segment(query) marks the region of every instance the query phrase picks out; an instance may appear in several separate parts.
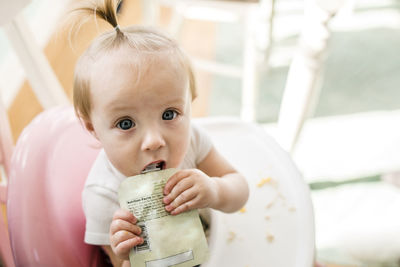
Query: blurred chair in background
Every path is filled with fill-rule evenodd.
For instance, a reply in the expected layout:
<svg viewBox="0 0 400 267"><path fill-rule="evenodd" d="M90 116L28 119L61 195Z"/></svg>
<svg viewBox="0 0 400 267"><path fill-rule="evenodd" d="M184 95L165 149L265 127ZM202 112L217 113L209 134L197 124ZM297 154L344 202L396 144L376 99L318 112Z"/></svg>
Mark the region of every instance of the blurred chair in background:
<svg viewBox="0 0 400 267"><path fill-rule="evenodd" d="M324 178L329 180L315 182L310 185L315 189L312 193L316 219L316 225L317 249L319 257L323 262L341 265L378 267L389 266L398 266L400 257L399 231L400 217L397 212L400 208L400 193L399 189L385 182L380 178L394 169L374 169L378 172L369 177L346 177L339 181L332 177ZM293 151L304 124L307 119L313 112L319 96L328 45L332 32L329 25L342 8L352 8L353 0L330 1L326 0L307 0L305 8L305 19L302 32L300 36L299 49L292 61L286 83L278 121L278 137L281 145L288 151ZM358 153L382 153L381 148L377 151L371 148L375 147L370 143L382 144L378 136L386 136L377 134L373 139L368 139L359 149ZM338 157L350 150L351 140L343 143L335 142L340 145L336 151ZM361 162L358 175L363 175L368 169L367 162ZM345 134L349 129L338 123L342 128L334 129ZM393 131L398 133L398 127L393 126ZM353 158L350 164L355 163L359 159ZM363 121L366 117L359 116L358 120ZM327 138L321 138L326 142L332 142ZM377 133L386 129L376 129ZM377 127L385 124L373 124ZM324 153L334 153L328 150ZM315 157L325 156L322 154Z"/></svg>
<svg viewBox="0 0 400 267"><path fill-rule="evenodd" d="M305 0L305 11L303 28L301 33L298 50L291 63L286 82L282 101L278 118L278 139L283 148L292 153L305 121L313 112L318 99L324 65L329 39L331 35L331 31L328 24L341 8L348 0L331 1L327 0Z"/></svg>
<svg viewBox="0 0 400 267"><path fill-rule="evenodd" d="M28 5L31 1L29 0L5 0L0 2L0 26L4 27L6 34L16 53L34 92L42 106L46 108L57 105L70 103L54 72L41 49L37 44L33 35L28 26L22 13L22 9Z"/></svg>

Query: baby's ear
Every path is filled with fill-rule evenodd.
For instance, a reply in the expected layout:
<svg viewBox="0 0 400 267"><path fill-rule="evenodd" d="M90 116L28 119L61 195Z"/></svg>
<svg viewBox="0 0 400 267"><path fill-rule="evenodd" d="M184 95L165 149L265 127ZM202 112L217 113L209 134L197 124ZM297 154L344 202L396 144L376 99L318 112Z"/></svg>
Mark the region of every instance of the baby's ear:
<svg viewBox="0 0 400 267"><path fill-rule="evenodd" d="M95 131L92 123L90 122L92 121L86 121L85 119L84 124L84 125L87 131L89 131L97 140L98 138Z"/></svg>

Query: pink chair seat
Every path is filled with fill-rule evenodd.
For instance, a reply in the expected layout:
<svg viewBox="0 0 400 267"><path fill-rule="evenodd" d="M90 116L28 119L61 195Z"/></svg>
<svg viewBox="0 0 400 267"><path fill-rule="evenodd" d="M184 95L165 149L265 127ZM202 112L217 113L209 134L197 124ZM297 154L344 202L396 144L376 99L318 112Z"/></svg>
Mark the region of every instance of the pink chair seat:
<svg viewBox="0 0 400 267"><path fill-rule="evenodd" d="M96 139L86 132L82 125L75 116L72 107L61 107L48 110L38 115L22 133L17 143L11 162L7 210L11 244L16 266L104 266L103 253L98 247L85 244L84 239L85 220L81 203L81 194L85 180L92 164L98 154L100 146Z"/></svg>

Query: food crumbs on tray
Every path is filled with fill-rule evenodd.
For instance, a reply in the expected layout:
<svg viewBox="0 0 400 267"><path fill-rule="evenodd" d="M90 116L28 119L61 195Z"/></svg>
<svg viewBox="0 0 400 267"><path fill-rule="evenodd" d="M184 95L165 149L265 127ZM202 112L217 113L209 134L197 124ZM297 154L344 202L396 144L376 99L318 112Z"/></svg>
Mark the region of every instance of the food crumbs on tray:
<svg viewBox="0 0 400 267"><path fill-rule="evenodd" d="M266 209L269 209L274 205L275 201L271 201L270 203L266 205Z"/></svg>
<svg viewBox="0 0 400 267"><path fill-rule="evenodd" d="M286 207L288 205L287 202L286 197L279 192L277 198L281 199L281 202L282 206Z"/></svg>
<svg viewBox="0 0 400 267"><path fill-rule="evenodd" d="M270 241L270 243L274 241L275 238L274 235L270 234L272 233L267 233L267 234L266 238L269 243Z"/></svg>
<svg viewBox="0 0 400 267"><path fill-rule="evenodd" d="M266 205L266 209L270 209L276 202L278 198L277 195L271 202Z"/></svg>
<svg viewBox="0 0 400 267"><path fill-rule="evenodd" d="M227 241L229 243L233 242L236 237L236 233L232 231L229 231Z"/></svg>
<svg viewBox="0 0 400 267"><path fill-rule="evenodd" d="M283 201L286 201L286 198L280 191L277 196L279 198Z"/></svg>
<svg viewBox="0 0 400 267"><path fill-rule="evenodd" d="M257 187L261 187L267 183L271 182L271 177L267 177L269 178L262 178L258 184L257 183Z"/></svg>
<svg viewBox="0 0 400 267"><path fill-rule="evenodd" d="M244 207L243 207L238 211L241 213L245 213L246 212L246 208Z"/></svg>

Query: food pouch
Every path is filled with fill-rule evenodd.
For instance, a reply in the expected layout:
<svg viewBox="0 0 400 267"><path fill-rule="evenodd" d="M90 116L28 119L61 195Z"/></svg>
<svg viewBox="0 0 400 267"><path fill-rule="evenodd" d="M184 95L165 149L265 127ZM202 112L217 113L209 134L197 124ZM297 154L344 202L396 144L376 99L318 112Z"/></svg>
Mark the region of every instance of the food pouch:
<svg viewBox="0 0 400 267"><path fill-rule="evenodd" d="M169 266L186 267L191 267L203 263L208 257L208 248L207 243L200 219L199 214L197 210L193 210L172 216L165 209L163 201L163 189L166 182L177 170L175 169L165 169L167 170L154 171L126 178L121 184L118 192L120 207L132 212L137 219L137 225L141 227L144 243L132 249L129 256L131 267L165 267Z"/></svg>

